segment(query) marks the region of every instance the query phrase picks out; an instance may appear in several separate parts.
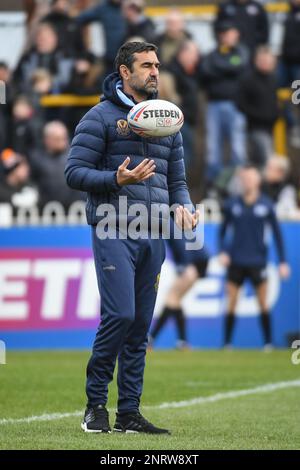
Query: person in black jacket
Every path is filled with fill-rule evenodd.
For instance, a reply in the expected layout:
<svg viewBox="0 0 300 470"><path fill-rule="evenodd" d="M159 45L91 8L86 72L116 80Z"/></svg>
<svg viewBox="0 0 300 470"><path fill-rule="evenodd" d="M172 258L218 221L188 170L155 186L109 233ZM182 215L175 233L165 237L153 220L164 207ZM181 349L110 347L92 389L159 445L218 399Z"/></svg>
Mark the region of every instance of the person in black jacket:
<svg viewBox="0 0 300 470"><path fill-rule="evenodd" d="M69 138L66 126L61 121L52 121L45 125L43 131L43 149L38 148L31 153L29 162L30 162L32 178L38 188L40 195L39 205L41 210L48 202L55 201L59 202L66 210L75 201L84 199L83 192L73 191L66 184L64 176L64 169L66 162L69 149Z"/></svg>
<svg viewBox="0 0 300 470"><path fill-rule="evenodd" d="M122 0L105 0L82 12L76 19L77 23L82 26L95 22L100 22L103 28L106 48L104 59L106 66L106 73L108 74L113 71L115 57L118 50L125 38L126 32L126 22L123 16L121 8Z"/></svg>
<svg viewBox="0 0 300 470"><path fill-rule="evenodd" d="M159 34L154 42L158 48L159 57L161 61L164 65L168 65L171 61L176 53L181 44L187 39L192 39L192 36L186 27L185 20L183 15L180 10L175 9L171 9L166 16L165 21L165 27L163 32Z"/></svg>
<svg viewBox="0 0 300 470"><path fill-rule="evenodd" d="M0 64L0 152L4 149L7 144L7 136L11 114L11 106L12 102L13 92L11 84L11 70L6 62L1 61Z"/></svg>
<svg viewBox="0 0 300 470"><path fill-rule="evenodd" d="M101 90L103 81L103 66L91 52L85 52L77 56L75 61L71 79L62 92L69 94L82 95L80 96L89 95L99 95L99 91ZM73 133L77 124L84 115L91 108L88 106L79 106L77 107L72 107L66 108L62 119L67 125L71 133Z"/></svg>
<svg viewBox="0 0 300 470"><path fill-rule="evenodd" d="M224 2L220 5L217 18L217 22L225 20L230 20L235 22L240 32L240 36L241 42L247 46L252 52L259 45L268 43L269 29L267 15L263 6L255 0L229 0Z"/></svg>
<svg viewBox="0 0 300 470"><path fill-rule="evenodd" d="M218 43L218 47L204 58L201 65L201 81L207 95L208 100L207 111L207 166L206 177L208 186L211 186L221 171L223 166L224 154L224 145L226 139L229 143L231 156L231 165L234 166L244 163L246 156L246 125L244 116L238 109L235 103L240 78L248 66L249 60L249 51L239 44L239 33L234 23L230 21L225 21L216 24L216 32Z"/></svg>
<svg viewBox="0 0 300 470"><path fill-rule="evenodd" d="M7 141L7 145L12 148L15 152L19 153L29 158L32 149L38 146L40 139L39 137L42 123L41 124L39 116L36 111L32 102L26 95L19 95L14 101L12 105L12 110L11 117L8 122L7 135L6 134Z"/></svg>
<svg viewBox="0 0 300 470"><path fill-rule="evenodd" d="M166 69L172 74L175 84L175 88L179 98L178 107L179 105L184 115L184 124L181 130L183 138L185 164L188 170L195 156L195 129L200 115L198 94L199 90L200 76L199 70L200 56L199 50L195 42L187 39L181 44L175 57Z"/></svg>
<svg viewBox="0 0 300 470"><path fill-rule="evenodd" d="M281 58L282 62L284 78L283 86L290 86L292 81L300 78L300 0L290 0L290 9L284 25L284 33Z"/></svg>
<svg viewBox="0 0 300 470"><path fill-rule="evenodd" d="M33 47L22 55L15 71L13 79L18 92L22 93L26 93L30 92L32 88L31 83L32 77L36 70L41 68L46 70L53 76L53 86L55 90L59 92L64 85L69 81L73 64L72 58L66 56L64 52L60 49L59 44L58 36L54 27L50 24L44 22L40 24L37 29Z"/></svg>
<svg viewBox="0 0 300 470"><path fill-rule="evenodd" d="M277 81L275 73L276 59L271 50L266 46L262 46L257 49L254 60L254 68L241 79L238 97L238 105L240 110L246 115L248 128L248 133L250 148L250 159L259 166L263 166L271 155L273 151L273 138L272 133L275 122L278 117L279 112L277 96Z"/></svg>
<svg viewBox="0 0 300 470"><path fill-rule="evenodd" d="M18 208L29 208L35 206L38 201L38 190L34 187L30 178L30 167L26 158L22 155L15 152L9 148L5 148L0 154L0 203L9 203L12 207L12 211L14 215L18 213Z"/></svg>
<svg viewBox="0 0 300 470"><path fill-rule="evenodd" d="M146 16L145 16L144 12L145 4L144 0L124 0L122 7L122 11L125 18L127 22L127 26L126 39L128 40L139 37L146 41L150 42L154 41L155 37L155 26L152 20Z"/></svg>
<svg viewBox="0 0 300 470"><path fill-rule="evenodd" d="M41 22L45 22L53 26L58 36L59 47L68 55L72 57L85 49L81 29L76 22L76 20L70 16L69 12L70 8L70 4L69 0L51 0L51 11L41 19Z"/></svg>
<svg viewBox="0 0 300 470"><path fill-rule="evenodd" d="M290 10L285 21L284 28L284 32L281 59L279 65L279 82L281 87L286 87L290 88L293 82L294 81L300 78L300 0L290 0ZM294 112L296 106L286 102L286 108L285 110L288 127L290 128L291 144L299 149L300 145L300 124L299 111L297 116Z"/></svg>

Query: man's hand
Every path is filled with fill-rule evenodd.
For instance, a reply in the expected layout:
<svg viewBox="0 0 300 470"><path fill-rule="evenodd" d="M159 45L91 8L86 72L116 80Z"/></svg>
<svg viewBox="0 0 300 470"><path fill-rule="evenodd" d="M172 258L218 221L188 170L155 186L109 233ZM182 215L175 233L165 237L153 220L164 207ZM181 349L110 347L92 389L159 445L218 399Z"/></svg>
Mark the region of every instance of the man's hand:
<svg viewBox="0 0 300 470"><path fill-rule="evenodd" d="M288 264L286 263L280 263L279 266L279 274L282 279L287 279L290 275L290 268Z"/></svg>
<svg viewBox="0 0 300 470"><path fill-rule="evenodd" d="M127 157L122 164L118 167L117 176L117 182L120 186L133 184L139 182L143 181L149 178L155 174L154 170L156 167L153 160L145 159L138 165L132 170L128 170L127 168L130 162L130 157Z"/></svg>
<svg viewBox="0 0 300 470"><path fill-rule="evenodd" d="M222 266L226 267L226 268L230 265L231 261L230 256L225 252L221 252L219 255L219 260Z"/></svg>
<svg viewBox="0 0 300 470"><path fill-rule="evenodd" d="M198 209L193 215L187 208L182 207L184 206L180 206L176 208L175 219L176 225L180 228L184 230L191 230L195 228L198 223L200 218L200 213Z"/></svg>

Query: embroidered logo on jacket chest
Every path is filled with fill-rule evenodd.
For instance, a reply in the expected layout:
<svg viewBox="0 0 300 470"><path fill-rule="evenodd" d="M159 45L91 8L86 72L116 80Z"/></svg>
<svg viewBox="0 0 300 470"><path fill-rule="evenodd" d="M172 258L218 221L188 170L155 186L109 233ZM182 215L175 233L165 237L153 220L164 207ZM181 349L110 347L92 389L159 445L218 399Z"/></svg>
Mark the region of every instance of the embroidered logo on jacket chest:
<svg viewBox="0 0 300 470"><path fill-rule="evenodd" d="M129 128L127 120L123 119L119 119L116 124L116 132L120 135L124 137L129 135L130 133L130 128Z"/></svg>

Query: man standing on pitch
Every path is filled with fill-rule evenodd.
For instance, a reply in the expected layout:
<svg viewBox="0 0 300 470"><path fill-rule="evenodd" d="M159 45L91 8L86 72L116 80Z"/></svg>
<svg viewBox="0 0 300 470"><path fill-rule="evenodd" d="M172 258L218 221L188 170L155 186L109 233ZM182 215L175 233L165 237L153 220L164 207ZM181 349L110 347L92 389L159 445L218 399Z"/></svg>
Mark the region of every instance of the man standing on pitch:
<svg viewBox="0 0 300 470"><path fill-rule="evenodd" d="M289 277L289 267L285 260L284 245L280 227L274 211L272 201L261 192L261 175L255 166L248 164L241 168L239 173L242 192L241 196L231 198L224 203L224 218L220 228L220 260L223 265L228 268L227 275L228 310L225 320L225 347L230 348L235 319L235 312L241 287L247 279L251 281L255 289L258 302L261 312L260 317L264 340L265 350L269 351L272 347L271 340L271 322L267 299L267 261L270 239L269 234L273 233L280 261L279 268L279 274L283 279Z"/></svg>
<svg viewBox="0 0 300 470"><path fill-rule="evenodd" d="M180 132L170 137L145 139L133 133L128 127L127 114L136 103L157 97L157 91L160 65L156 53L156 46L143 42L128 42L119 49L116 59L116 72L105 78L101 103L92 108L82 119L76 129L65 172L67 181L71 187L88 193L86 213L88 222L92 227L93 247L98 284L101 294L101 324L97 332L91 357L88 364L86 389L88 400L82 427L85 432L110 432L108 412L105 407L107 401L108 385L112 379L117 357L118 361L118 409L114 430L121 432L169 433L166 429L158 428L146 420L139 412L140 399L142 392L147 336L154 309L161 266L165 257L164 242L161 236L135 239L129 236L125 238L98 238L96 227L101 218L99 208L103 204L110 204L116 209L117 219L120 197L127 197L127 207L137 203L145 205L148 211L154 203L171 205L177 204L175 219L180 228L191 229L197 224L198 212L193 214L183 205L192 205L185 179L182 139Z"/></svg>

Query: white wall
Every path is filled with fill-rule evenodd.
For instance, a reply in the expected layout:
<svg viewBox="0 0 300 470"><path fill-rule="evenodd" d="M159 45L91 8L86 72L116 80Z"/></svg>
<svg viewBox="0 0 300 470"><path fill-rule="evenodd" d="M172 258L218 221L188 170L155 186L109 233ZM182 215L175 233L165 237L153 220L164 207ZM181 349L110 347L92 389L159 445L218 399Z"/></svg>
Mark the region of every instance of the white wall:
<svg viewBox="0 0 300 470"><path fill-rule="evenodd" d="M3 13L0 13L0 61L6 61L11 67L15 66L23 50L25 39L25 14L21 12L7 12Z"/></svg>
<svg viewBox="0 0 300 470"><path fill-rule="evenodd" d="M25 25L25 14L20 12L0 13L0 61L4 60L8 62L11 67L15 66L23 50L26 32ZM209 51L215 46L214 38L211 26L211 19L207 18L208 19L188 19L188 27L198 44L203 54ZM282 24L283 14L270 15L271 23L271 30L270 41L275 52L279 52L282 33ZM100 55L104 53L104 41L101 27L96 24L92 27L93 48L93 52ZM163 29L163 18L157 18L156 21L159 31Z"/></svg>

